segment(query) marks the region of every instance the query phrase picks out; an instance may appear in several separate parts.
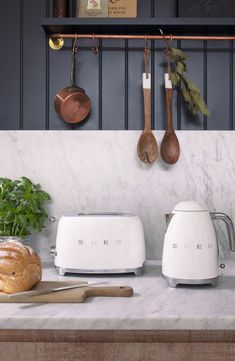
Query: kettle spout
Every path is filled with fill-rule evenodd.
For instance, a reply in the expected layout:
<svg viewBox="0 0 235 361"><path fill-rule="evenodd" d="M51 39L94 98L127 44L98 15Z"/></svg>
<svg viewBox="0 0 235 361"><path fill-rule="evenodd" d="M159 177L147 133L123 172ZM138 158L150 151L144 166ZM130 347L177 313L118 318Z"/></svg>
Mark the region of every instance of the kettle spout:
<svg viewBox="0 0 235 361"><path fill-rule="evenodd" d="M166 227L167 229L170 222L174 215L174 213L169 213L165 214Z"/></svg>

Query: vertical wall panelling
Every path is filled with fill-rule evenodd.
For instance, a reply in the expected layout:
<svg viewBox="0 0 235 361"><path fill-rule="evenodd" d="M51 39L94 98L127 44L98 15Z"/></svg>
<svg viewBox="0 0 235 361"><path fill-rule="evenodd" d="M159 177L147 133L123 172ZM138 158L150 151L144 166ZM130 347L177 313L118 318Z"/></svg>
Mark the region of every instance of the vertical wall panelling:
<svg viewBox="0 0 235 361"><path fill-rule="evenodd" d="M164 74L167 70L167 64L165 59L164 52L166 45L164 41L156 41L155 44L155 90L155 129L166 129L166 108L165 91L164 78ZM175 89L173 92L173 123L176 130L177 128L177 92ZM176 48L177 43L174 40L171 45Z"/></svg>
<svg viewBox="0 0 235 361"><path fill-rule="evenodd" d="M98 102L99 106L98 119L98 129L101 130L102 130L102 113L103 115L102 106L102 68L102 60L103 44L102 40L99 40L99 53L98 55L99 59L98 76Z"/></svg>
<svg viewBox="0 0 235 361"><path fill-rule="evenodd" d="M125 40L115 40L115 45L112 40L103 40L102 73L102 116L103 114L102 120L103 130L115 130L119 129L121 130L125 129L125 50Z"/></svg>
<svg viewBox="0 0 235 361"><path fill-rule="evenodd" d="M182 52L183 50L190 58L186 61L188 70L188 75L195 83L199 87L201 91L202 96L204 96L204 83L203 79L207 76L204 73L204 66L203 45L203 41L181 41L182 48ZM196 130L203 129L203 117L201 113L195 116L191 114L188 108L188 104L183 100L183 97L181 97L181 127L185 130L189 129Z"/></svg>
<svg viewBox="0 0 235 361"><path fill-rule="evenodd" d="M182 129L181 124L181 110L182 98L181 91L178 87L177 89L177 93L176 104L176 108L175 110L177 114L177 125L176 129L182 130L180 129ZM181 40L178 40L177 43L176 47L179 49L181 49Z"/></svg>
<svg viewBox="0 0 235 361"><path fill-rule="evenodd" d="M46 35L45 46L46 61L45 78L46 85L45 92L45 129L48 130L49 130L49 119L50 105L49 98L50 90L49 92L50 86L49 66L49 59L50 49L48 45L49 36ZM51 11L51 4L49 0L45 0L46 2L46 17L50 17Z"/></svg>
<svg viewBox="0 0 235 361"><path fill-rule="evenodd" d="M48 13L47 16L52 17L53 15L53 0L46 0L47 4L47 9L48 7L47 11L49 11L49 15Z"/></svg>
<svg viewBox="0 0 235 361"><path fill-rule="evenodd" d="M49 66L50 72L49 85L50 83L49 92L49 126L50 130L57 130L61 129L68 130L73 127L59 118L55 111L54 106L54 98L57 93L65 87L71 85L70 76L71 71L72 51L72 42L70 39L65 41L65 45L62 49L58 51L50 50L50 54L49 56L50 62Z"/></svg>
<svg viewBox="0 0 235 361"><path fill-rule="evenodd" d="M150 9L150 13L152 18L156 17L155 16L155 4L156 0L151 0L151 2L150 7L151 5Z"/></svg>
<svg viewBox="0 0 235 361"><path fill-rule="evenodd" d="M46 0L41 1L35 0L23 0L23 7L21 23L23 24L22 35L23 33L22 56L22 62L23 72L21 92L23 109L22 110L22 129L30 129L34 130L39 129L45 129L46 125L45 110L46 105L45 102L46 100L45 93L47 93L46 71L47 67L46 60L45 35L40 25L42 18L46 16Z"/></svg>
<svg viewBox="0 0 235 361"><path fill-rule="evenodd" d="M49 87L48 91L49 119L49 130L69 130L73 127L59 118L55 111L54 106L54 98L58 91L62 89L66 86L70 85L71 62L72 58L72 42L69 38L65 43L64 47L60 50L56 51L49 49L49 62L48 66L49 70ZM50 16L54 15L53 14L53 0L47 0L50 4Z"/></svg>
<svg viewBox="0 0 235 361"><path fill-rule="evenodd" d="M0 67L1 80L0 83L0 130L10 129L19 129L20 121L20 76L21 72L20 53L20 43L21 45L20 36L20 1L17 0L0 1L0 30L2 42L1 46Z"/></svg>
<svg viewBox="0 0 235 361"><path fill-rule="evenodd" d="M147 18L151 16L151 6L152 0L140 0L142 1L137 1L138 6L137 9L137 16L141 18Z"/></svg>
<svg viewBox="0 0 235 361"><path fill-rule="evenodd" d="M134 130L143 129L144 123L143 93L142 86L142 74L144 71L144 50L145 42L138 40L129 40L128 70L128 103L129 107L128 112L128 124L129 128ZM145 1L138 1L138 17L151 17L151 8L152 0L147 0ZM149 66L151 67L151 58Z"/></svg>
<svg viewBox="0 0 235 361"><path fill-rule="evenodd" d="M154 59L155 77L155 94L154 101L155 105L154 108L155 114L154 112L155 125L156 129L165 129L165 125L166 121L165 116L165 106L164 83L164 72L165 68L164 63L164 55L165 43L161 41L156 41L155 44L155 55Z"/></svg>
<svg viewBox="0 0 235 361"><path fill-rule="evenodd" d="M154 102L155 94L155 68L154 64L155 60L155 43L153 40L150 42L151 52L151 62L150 66L151 74L151 128L154 129L155 129L155 119L154 115L155 111L155 100ZM155 16L155 1L153 0L151 0L151 17L154 18Z"/></svg>
<svg viewBox="0 0 235 361"><path fill-rule="evenodd" d="M129 58L128 85L129 89L128 96L129 109L128 120L129 129L133 129L137 130L139 129L143 129L144 123L144 114L143 101L142 78L142 74L144 71L144 48L145 44L144 41L134 40L129 40Z"/></svg>
<svg viewBox="0 0 235 361"><path fill-rule="evenodd" d="M99 71L99 55L94 53L92 49L97 43L92 40L79 40L79 38L77 42L78 50L77 58L76 77L77 85L85 90L91 101L91 112L85 121L75 124L74 125L73 129L95 130L99 130L99 121L98 117L99 109L99 100L98 102L99 87L98 83L99 77L98 75Z"/></svg>
<svg viewBox="0 0 235 361"><path fill-rule="evenodd" d="M23 83L24 79L24 62L23 64L24 58L24 0L20 0L20 25L19 29L20 37L20 70L19 68L20 74L20 89L19 94L20 98L20 102L19 117L20 117L19 122L19 129L22 130L23 128L23 118L24 108L23 110L24 104L24 87Z"/></svg>
<svg viewBox="0 0 235 361"><path fill-rule="evenodd" d="M76 0L71 0L69 1L70 11L70 15L73 17L77 16L76 15Z"/></svg>
<svg viewBox="0 0 235 361"><path fill-rule="evenodd" d="M157 128L155 126L155 116L154 118L155 110L155 100L154 102L155 96L155 65L154 67L155 59L155 41L151 41L150 46L151 44L151 62L150 66L151 74L151 128L153 129Z"/></svg>
<svg viewBox="0 0 235 361"><path fill-rule="evenodd" d="M129 111L129 86L128 81L129 75L128 77L129 69L129 61L128 63L129 55L129 51L128 40L125 40L125 122L124 129L127 130L128 130L129 118L128 119Z"/></svg>
<svg viewBox="0 0 235 361"><path fill-rule="evenodd" d="M208 41L208 52L207 56L208 62L207 68L208 78L208 106L211 111L207 126L209 130L211 129L225 130L229 129L230 125L230 57L229 53L230 47L229 42L225 41L221 42L217 41Z"/></svg>
<svg viewBox="0 0 235 361"><path fill-rule="evenodd" d="M207 93L208 95L207 89L208 91L207 83L208 75L207 70L208 66L207 51L208 51L207 46L207 41L204 41L203 44L203 58L204 76L203 80L204 88L203 94L204 96L204 100L207 105L208 105L208 98ZM206 130L207 130L207 118L204 114L203 116L203 129Z"/></svg>
<svg viewBox="0 0 235 361"><path fill-rule="evenodd" d="M153 0L155 3L155 17L162 17L160 18L169 17L173 17L177 16L177 1L175 0Z"/></svg>
<svg viewBox="0 0 235 361"><path fill-rule="evenodd" d="M0 2L0 31L3 40L0 61L1 80L0 85L0 129L45 129L66 130L139 129L143 129L143 105L142 82L144 41L111 40L99 41L100 51L98 57L91 52L92 41L84 40L79 41L80 52L78 56L77 83L85 89L92 102L92 111L87 121L74 125L67 124L59 118L55 112L53 103L55 94L70 83L71 59L71 40L66 40L64 48L58 52L50 50L47 43L48 39L40 25L42 18L52 16L53 0L9 0ZM182 100L180 91L174 91L173 114L174 125L176 129L198 130L205 129L233 129L234 125L233 121L235 94L233 87L235 80L234 63L235 59L233 42L197 42L193 41L183 42L178 42L171 45L179 47L188 52L191 58L188 62L190 76L199 86L211 112L211 116L207 118L200 115L196 118L191 116ZM152 50L150 66L152 75L152 126L156 129L165 129L166 121L164 82L164 53L165 43L161 41L151 41ZM138 0L138 17L142 18L155 17L177 17L177 0ZM70 0L70 15L75 16L76 0ZM185 34L190 32L187 27ZM156 34L160 31L156 28ZM162 27L164 32L168 32Z"/></svg>
<svg viewBox="0 0 235 361"><path fill-rule="evenodd" d="M232 131L234 124L233 118L234 114L234 88L233 90L234 82L234 50L233 41L230 41L230 80L229 78L230 82L230 128Z"/></svg>
<svg viewBox="0 0 235 361"><path fill-rule="evenodd" d="M231 67L231 71L230 78L231 76L230 83L231 81L230 85L232 89L230 96L231 107L230 112L231 110L230 117L231 115L230 127L232 128L229 128L235 130L235 122L233 118L235 114L235 92L234 88L235 84L235 46L234 41L231 41L230 48L230 52L232 53L230 56L230 61L232 61Z"/></svg>

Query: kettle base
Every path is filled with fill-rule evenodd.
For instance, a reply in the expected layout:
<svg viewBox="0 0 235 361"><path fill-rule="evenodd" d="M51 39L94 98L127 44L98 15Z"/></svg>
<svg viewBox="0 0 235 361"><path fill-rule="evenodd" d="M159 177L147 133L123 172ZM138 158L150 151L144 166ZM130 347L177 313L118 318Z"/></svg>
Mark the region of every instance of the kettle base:
<svg viewBox="0 0 235 361"><path fill-rule="evenodd" d="M208 284L212 286L212 287L216 287L218 283L218 276L214 278L206 279L181 279L173 278L166 276L163 273L162 275L164 279L166 279L169 285L169 286L174 288L178 285L180 284L187 285L204 285Z"/></svg>

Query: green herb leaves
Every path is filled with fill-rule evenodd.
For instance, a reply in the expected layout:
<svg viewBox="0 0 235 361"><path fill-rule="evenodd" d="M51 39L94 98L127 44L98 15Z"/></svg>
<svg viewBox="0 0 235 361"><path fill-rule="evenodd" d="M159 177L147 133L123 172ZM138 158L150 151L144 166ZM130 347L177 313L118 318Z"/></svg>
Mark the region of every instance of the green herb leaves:
<svg viewBox="0 0 235 361"><path fill-rule="evenodd" d="M13 180L6 178L0 178L0 236L13 236L24 237L30 234L30 230L33 230L37 232L41 231L44 223L48 216L44 209L44 203L50 200L50 195L42 190L40 184L33 184L27 177L22 177L18 180L11 181Z"/></svg>
<svg viewBox="0 0 235 361"><path fill-rule="evenodd" d="M198 87L189 77L184 74L187 73L187 67L185 62L188 58L188 55L183 52L179 49L173 48L166 48L165 53L168 63L169 68L170 78L174 87L181 87L183 98L188 104L190 112L194 115L200 112L205 115L209 117L209 111L200 93L200 89Z"/></svg>

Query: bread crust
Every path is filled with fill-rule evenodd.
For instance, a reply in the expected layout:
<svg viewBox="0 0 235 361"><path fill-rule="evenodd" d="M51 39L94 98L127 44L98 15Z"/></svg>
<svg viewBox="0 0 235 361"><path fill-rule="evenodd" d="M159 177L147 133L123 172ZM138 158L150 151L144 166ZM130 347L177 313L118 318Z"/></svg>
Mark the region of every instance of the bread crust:
<svg viewBox="0 0 235 361"><path fill-rule="evenodd" d="M15 241L10 240L5 242L0 243L0 291L7 293L12 293L25 291L29 290L36 284L41 280L42 274L42 270L40 257L37 254L31 247L27 246Z"/></svg>

